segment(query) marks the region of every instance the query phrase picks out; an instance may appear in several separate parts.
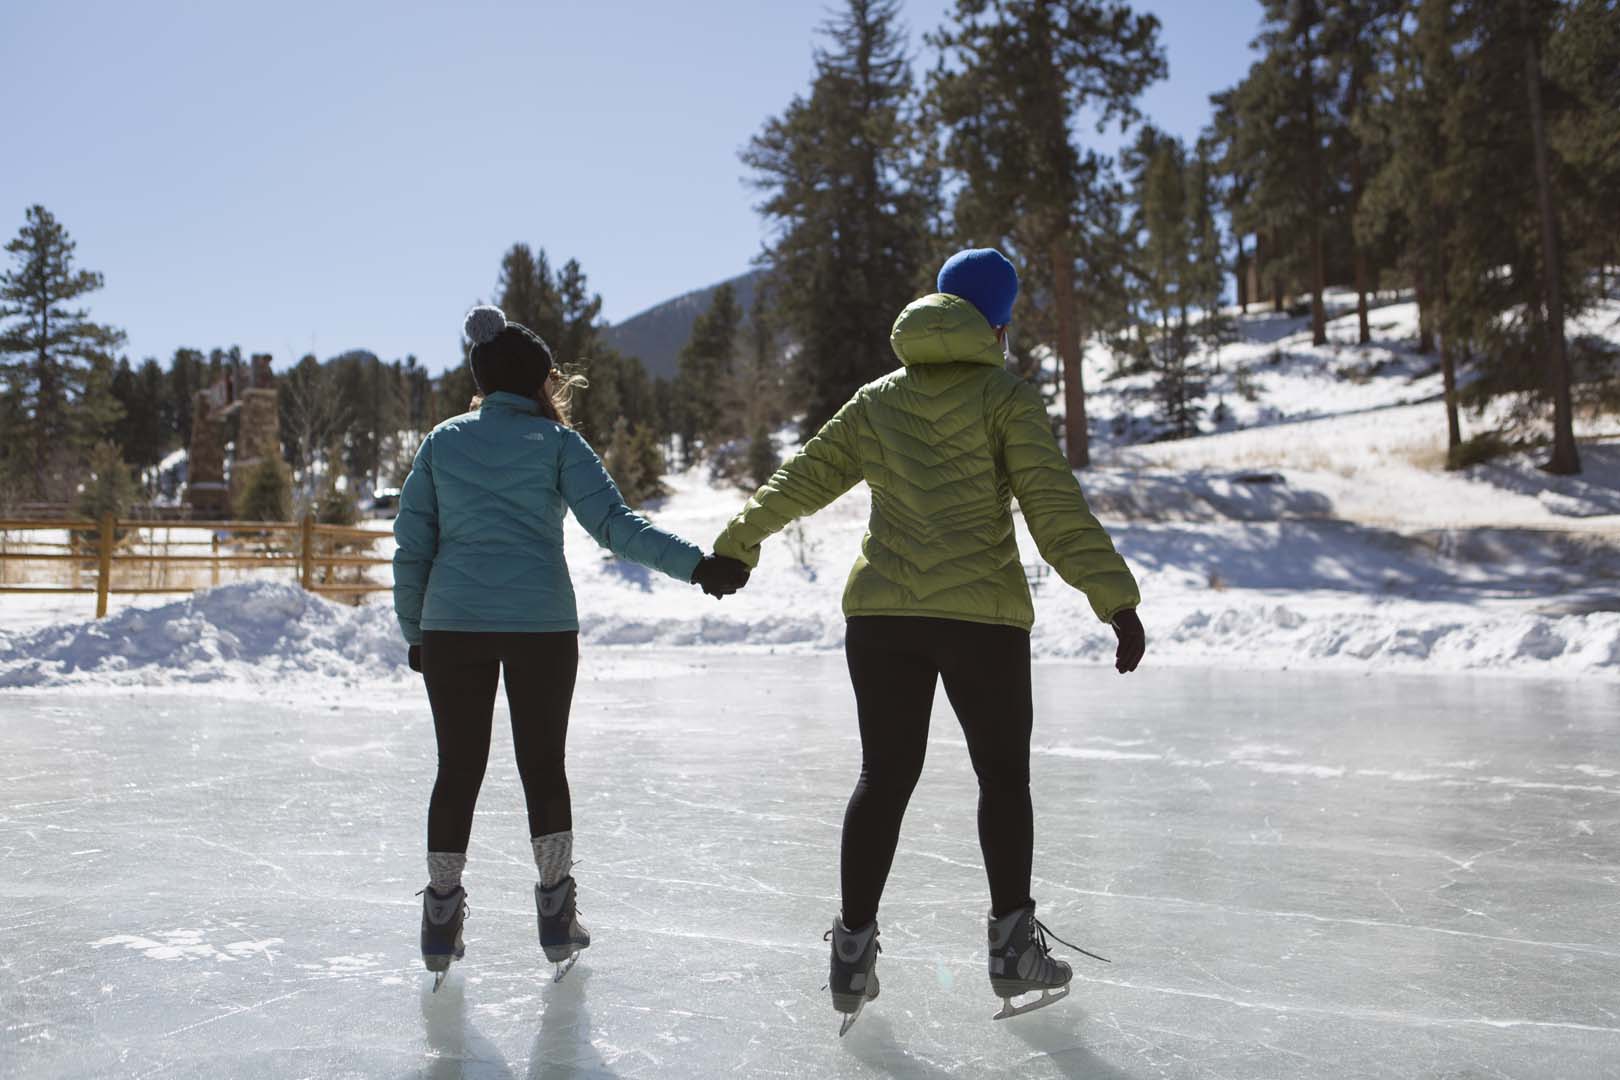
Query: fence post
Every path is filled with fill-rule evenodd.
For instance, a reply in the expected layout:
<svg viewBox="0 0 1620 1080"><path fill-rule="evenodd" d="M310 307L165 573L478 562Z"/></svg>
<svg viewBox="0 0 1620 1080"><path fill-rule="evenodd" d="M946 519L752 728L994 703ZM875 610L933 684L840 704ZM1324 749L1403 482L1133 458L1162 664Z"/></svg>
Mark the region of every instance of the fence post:
<svg viewBox="0 0 1620 1080"><path fill-rule="evenodd" d="M113 547L116 522L115 516L109 513L103 515L100 522L100 534L99 538L96 618L99 619L107 615Z"/></svg>
<svg viewBox="0 0 1620 1080"><path fill-rule="evenodd" d="M312 513L306 513L301 522L301 584L304 589L313 591L314 529L315 521Z"/></svg>
<svg viewBox="0 0 1620 1080"><path fill-rule="evenodd" d="M218 561L220 546L219 533L216 531L211 534L211 551L213 559L211 566L211 586L216 587L220 584L220 565Z"/></svg>

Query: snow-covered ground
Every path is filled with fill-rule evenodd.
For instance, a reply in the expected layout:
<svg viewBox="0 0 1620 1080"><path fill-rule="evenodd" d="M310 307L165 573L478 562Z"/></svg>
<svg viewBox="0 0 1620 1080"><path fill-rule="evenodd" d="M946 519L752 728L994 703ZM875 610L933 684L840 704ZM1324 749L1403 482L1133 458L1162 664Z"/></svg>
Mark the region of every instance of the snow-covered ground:
<svg viewBox="0 0 1620 1080"><path fill-rule="evenodd" d="M882 912L882 994L843 1041L826 998L826 930L837 908L837 835L860 757L841 657L586 649L568 748L582 914L595 940L566 982L553 986L535 940L530 848L503 714L472 838L467 958L436 997L416 956L423 815L433 774L434 738L419 684L357 692L329 679L280 679L253 701L223 699L216 688L8 692L0 697L3 946L0 950L0 1076L34 1079L177 1077L609 1077L1206 1078L1613 1077L1620 1068L1620 950L1613 931L1620 836L1620 688L1611 682L1302 672L1148 671L1125 679L1093 665L1038 665L1032 783L1037 812L1035 890L1043 922L1113 963L1077 959L1071 998L1031 1016L995 1023L983 958L985 886L974 826L975 783L960 735L940 695L926 770L912 803Z"/></svg>

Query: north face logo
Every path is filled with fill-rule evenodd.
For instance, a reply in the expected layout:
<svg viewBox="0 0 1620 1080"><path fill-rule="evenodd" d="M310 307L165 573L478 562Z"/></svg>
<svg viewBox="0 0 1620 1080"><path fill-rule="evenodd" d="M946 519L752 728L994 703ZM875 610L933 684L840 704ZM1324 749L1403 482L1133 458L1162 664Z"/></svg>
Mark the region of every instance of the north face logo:
<svg viewBox="0 0 1620 1080"><path fill-rule="evenodd" d="M524 439L530 441L544 441L546 437L545 432L533 432L523 436Z"/></svg>

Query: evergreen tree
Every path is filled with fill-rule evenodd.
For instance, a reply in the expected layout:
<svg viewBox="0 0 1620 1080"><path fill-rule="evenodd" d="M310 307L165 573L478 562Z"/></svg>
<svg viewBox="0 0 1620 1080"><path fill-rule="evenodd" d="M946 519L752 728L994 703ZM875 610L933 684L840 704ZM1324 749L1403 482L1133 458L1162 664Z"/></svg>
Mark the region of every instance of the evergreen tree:
<svg viewBox="0 0 1620 1080"><path fill-rule="evenodd" d="M1378 162L1355 209L1354 226L1359 247L1381 245L1396 253L1396 263L1407 280L1414 284L1420 311L1421 338L1441 328L1441 355L1449 454L1456 454L1462 444L1457 367L1470 322L1460 307L1448 311L1447 254L1460 200L1447 165L1455 154L1449 143L1455 129L1446 117L1459 77L1453 44L1456 35L1451 0L1419 0L1413 18L1387 28L1376 75L1370 80L1354 121L1357 139ZM1420 351L1433 344L1420 339Z"/></svg>
<svg viewBox="0 0 1620 1080"><path fill-rule="evenodd" d="M189 448L191 442L195 394L207 387L206 364L202 353L195 349L181 347L173 355L167 375L168 389L167 415L173 428L178 432L180 444Z"/></svg>
<svg viewBox="0 0 1620 1080"><path fill-rule="evenodd" d="M1133 277L1139 284L1139 300L1144 322L1155 327L1143 354L1156 374L1155 389L1169 433L1178 438L1196 434L1205 386L1198 344L1209 345L1220 320L1219 306L1223 268L1219 230L1215 222L1215 197L1208 144L1201 144L1191 160L1179 140L1144 127L1124 161L1131 178L1135 211L1131 222L1139 245Z"/></svg>
<svg viewBox="0 0 1620 1080"><path fill-rule="evenodd" d="M1253 45L1263 53L1229 97L1235 130L1230 161L1252 183L1251 198L1254 211L1244 216L1239 227L1262 232L1270 241L1266 252L1274 281L1308 281L1310 294L1313 343L1326 344L1324 293L1327 273L1326 224L1329 209L1326 98L1327 74L1322 48L1323 22L1319 0L1264 0L1264 29Z"/></svg>
<svg viewBox="0 0 1620 1080"><path fill-rule="evenodd" d="M761 421L751 429L746 463L748 487L756 489L768 481L780 465L780 459L774 447L770 427Z"/></svg>
<svg viewBox="0 0 1620 1080"><path fill-rule="evenodd" d="M122 358L114 374L111 388L122 414L113 429L113 440L123 448L126 461L143 469L155 467L174 444L175 430L168 424L165 380L163 371L154 358L147 358L138 369L132 369L127 358Z"/></svg>
<svg viewBox="0 0 1620 1080"><path fill-rule="evenodd" d="M15 265L0 276L0 371L18 406L19 423L8 427L0 450L7 467L38 498L65 498L73 488L78 468L91 448L108 434L118 415L111 393L111 353L124 340L122 332L90 321L87 310L65 306L103 286L101 274L74 268L75 245L63 227L42 205L30 206L18 235L5 246Z"/></svg>
<svg viewBox="0 0 1620 1080"><path fill-rule="evenodd" d="M495 290L496 302L509 320L525 326L540 335L554 350L559 346L563 328L563 316L557 285L553 278L545 251L541 249L537 255L527 244L515 243L503 256Z"/></svg>
<svg viewBox="0 0 1620 1080"><path fill-rule="evenodd" d="M283 522L290 520L293 514L291 479L287 467L281 459L272 457L262 461L251 470L233 509L238 521Z"/></svg>
<svg viewBox="0 0 1620 1080"><path fill-rule="evenodd" d="M821 30L827 45L814 50L814 76L808 96L796 97L781 114L769 120L741 155L765 197L758 207L773 228L760 261L770 268L769 283L783 332L797 343L796 365L803 396L802 432L812 435L861 386L895 366L887 335L900 309L932 286L927 283L939 255L929 231L938 206L937 177L930 164L927 139L915 122L918 103L895 0L849 0ZM680 427L702 431L714 423L688 415ZM712 395L717 385L706 381L697 387Z"/></svg>
<svg viewBox="0 0 1620 1080"><path fill-rule="evenodd" d="M1337 101L1338 113L1329 127L1328 141L1332 172L1341 179L1342 213L1335 215L1335 231L1350 248L1353 281L1357 296L1359 344L1370 344L1371 338L1367 294L1371 287L1375 253L1362 243L1353 226L1365 194L1368 176L1378 168L1378 145L1360 137L1358 119L1368 98L1385 38L1396 24L1409 0L1333 0L1325 4L1323 47L1326 57L1327 101Z"/></svg>
<svg viewBox="0 0 1620 1080"><path fill-rule="evenodd" d="M728 415L724 407L725 396L732 376L741 320L741 312L731 285L725 284L715 291L709 307L694 323L691 335L679 354L676 392L680 414L678 431L687 460L692 460L695 447L700 444L708 448L734 435L736 417Z"/></svg>
<svg viewBox="0 0 1620 1080"><path fill-rule="evenodd" d="M958 0L952 23L929 37L945 56L933 76L932 98L949 132L945 160L962 179L955 210L958 230L969 241L1009 243L1022 258L1024 275L1048 301L1065 394L1067 456L1074 468L1090 462L1080 354L1086 329L1079 302L1075 261L1087 254L1083 225L1109 171L1105 158L1076 146L1076 130L1082 114L1098 117L1099 129L1117 119L1122 125L1137 118L1136 99L1148 84L1164 75L1166 66L1158 41L1158 22L1152 15L1138 15L1116 0Z"/></svg>
<svg viewBox="0 0 1620 1080"><path fill-rule="evenodd" d="M86 461L87 478L79 493L76 505L78 515L98 522L103 515L110 514L117 518L124 517L134 499L136 486L119 446L111 442L102 442L95 445L88 454Z"/></svg>
<svg viewBox="0 0 1620 1080"><path fill-rule="evenodd" d="M1558 160L1568 163L1564 175L1569 260L1574 267L1597 271L1594 287L1601 294L1610 284L1614 267L1620 263L1620 22L1614 0L1570 0L1556 10L1553 32L1545 48L1545 69L1557 88L1550 96L1556 105L1548 119L1548 139Z"/></svg>

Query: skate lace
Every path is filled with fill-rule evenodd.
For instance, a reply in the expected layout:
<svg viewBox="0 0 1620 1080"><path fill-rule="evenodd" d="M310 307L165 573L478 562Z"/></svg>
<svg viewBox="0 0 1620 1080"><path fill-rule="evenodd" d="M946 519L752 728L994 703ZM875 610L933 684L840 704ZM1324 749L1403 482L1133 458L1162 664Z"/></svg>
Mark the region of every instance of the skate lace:
<svg viewBox="0 0 1620 1080"><path fill-rule="evenodd" d="M828 941L832 938L834 931L830 929L823 934L823 941ZM881 942L875 940L876 951L880 953L883 951Z"/></svg>
<svg viewBox="0 0 1620 1080"><path fill-rule="evenodd" d="M830 929L824 933L822 941L830 941L833 935L834 931ZM874 943L877 953L883 952L881 942L876 940L877 935L874 935ZM821 989L825 991L829 989L830 983L823 985Z"/></svg>
<svg viewBox="0 0 1620 1080"><path fill-rule="evenodd" d="M1060 937L1037 918L1031 917L1030 934L1032 941L1040 951L1042 956L1049 956L1051 950L1047 940L1048 935L1054 940L1091 958L1107 963L1112 963L1108 959L1065 940Z"/></svg>
<svg viewBox="0 0 1620 1080"><path fill-rule="evenodd" d="M467 901L464 893L461 903L461 915L464 920L470 916L470 906ZM415 895L419 897L424 895L428 891L426 887L422 890L419 890Z"/></svg>

